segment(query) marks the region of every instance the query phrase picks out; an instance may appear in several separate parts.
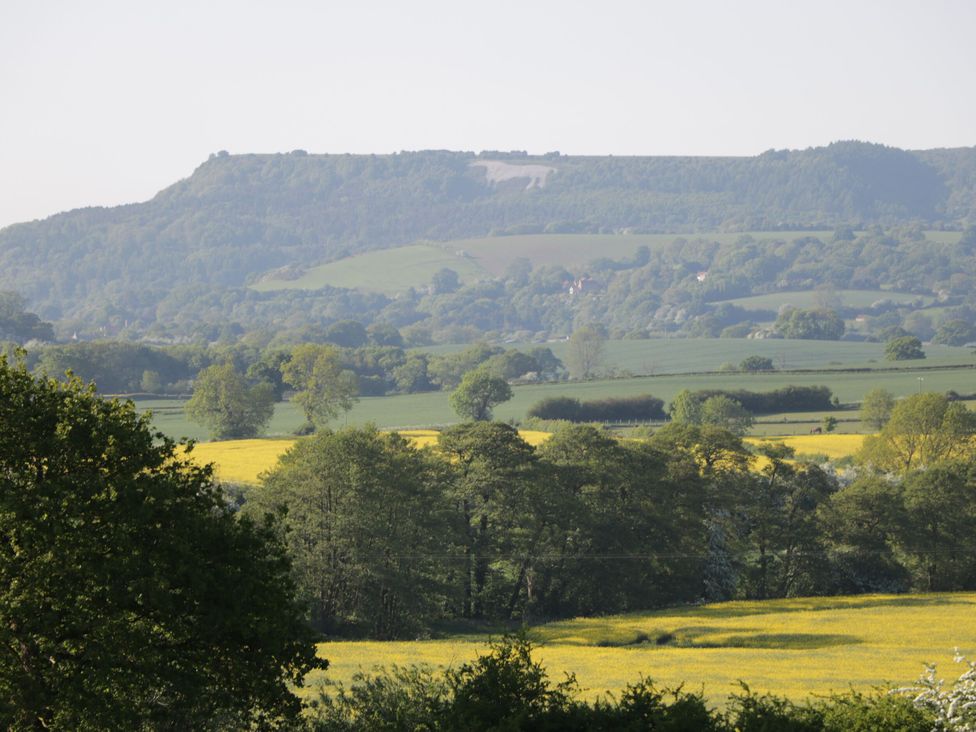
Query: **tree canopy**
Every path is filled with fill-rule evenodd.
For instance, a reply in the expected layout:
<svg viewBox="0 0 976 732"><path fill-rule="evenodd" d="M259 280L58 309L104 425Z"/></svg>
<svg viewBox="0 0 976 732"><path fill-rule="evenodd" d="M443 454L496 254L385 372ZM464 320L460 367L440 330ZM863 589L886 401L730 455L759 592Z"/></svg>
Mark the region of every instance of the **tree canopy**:
<svg viewBox="0 0 976 732"><path fill-rule="evenodd" d="M201 371L194 383L193 395L183 408L189 419L207 426L216 438L241 438L252 437L265 427L272 417L274 408L274 388L270 383L262 382L250 387L245 378L229 363L211 366Z"/></svg>
<svg viewBox="0 0 976 732"><path fill-rule="evenodd" d="M132 403L104 400L78 380L34 379L23 366L0 361L0 648L0 726L13 729L241 729L259 721L270 727L296 717L301 707L288 685L300 684L305 673L320 666L302 608L294 595L289 562L267 519L237 519L214 482L211 468L195 466L174 442L150 430L148 417L138 416Z"/></svg>
<svg viewBox="0 0 976 732"><path fill-rule="evenodd" d="M289 359L280 367L284 381L295 388L294 400L303 410L308 421L317 426L323 426L343 412L351 408L358 393L358 385L355 373L343 367L338 350L330 345L304 344L294 348Z"/></svg>
<svg viewBox="0 0 976 732"><path fill-rule="evenodd" d="M878 470L904 474L912 470L921 469L945 460L971 458L976 454L976 415L961 402L951 402L942 394L927 392L908 396L897 402L893 408L890 417L877 436L868 436L858 457L862 462Z"/></svg>
<svg viewBox="0 0 976 732"><path fill-rule="evenodd" d="M482 367L465 374L456 390L451 394L450 399L451 406L459 416L476 421L491 420L492 408L512 398L513 394L511 388L503 377L493 375L487 368Z"/></svg>

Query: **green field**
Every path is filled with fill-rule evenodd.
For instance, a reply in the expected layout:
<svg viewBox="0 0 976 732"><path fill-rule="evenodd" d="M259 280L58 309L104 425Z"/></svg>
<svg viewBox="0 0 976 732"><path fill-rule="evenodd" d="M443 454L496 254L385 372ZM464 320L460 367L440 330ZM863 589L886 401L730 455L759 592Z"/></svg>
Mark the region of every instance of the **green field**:
<svg viewBox="0 0 976 732"><path fill-rule="evenodd" d="M814 290L780 292L720 301L749 310L770 310L775 312L784 305L791 305L798 308L812 308L817 306L820 293ZM927 304L932 301L933 297L914 294L882 290L838 290L833 293L839 300L843 307L866 308L878 300L887 299L899 304L909 304L918 299Z"/></svg>
<svg viewBox="0 0 976 732"><path fill-rule="evenodd" d="M608 617L571 620L530 627L527 636L538 645L536 652L553 679L560 679L563 672L575 673L586 696L591 699L608 690L616 692L642 675L667 686L685 682L690 690L702 688L712 704L721 704L728 694L739 691L738 680L746 681L754 691L775 693L796 699L854 688L865 691L884 684L909 685L917 679L926 663L937 663L942 677L955 678L964 670L952 662L954 648L971 657L976 656L976 593L806 598L760 602L733 602ZM442 668L466 662L485 647L486 635L463 635L441 640L405 642L331 642L320 645L320 654L330 661L329 671L310 677L311 693L327 679L349 682L355 672L381 666L423 663Z"/></svg>
<svg viewBox="0 0 976 732"><path fill-rule="evenodd" d="M326 286L362 289L391 295L405 291L411 287L419 288L429 285L433 274L443 268L454 269L464 283L480 280L488 275L472 259L456 255L453 249L429 245L413 245L358 255L307 269L300 277L293 279L270 278L253 285L252 290L267 291L294 289L314 290Z"/></svg>
<svg viewBox="0 0 976 732"><path fill-rule="evenodd" d="M570 396L585 400L652 394L668 402L682 389L742 389L765 391L790 385L828 385L842 403L857 403L871 388L885 388L898 396L906 396L919 390L972 392L976 386L976 372L971 367L936 371L902 370L891 372L868 372L854 373L825 371L801 374L777 373L760 374L710 373L695 375L670 374L617 379L515 386L513 399L497 407L494 417L503 421L524 419L529 408L544 397ZM371 421L381 428L414 428L451 424L459 421L450 406L448 392L429 392L382 397L363 397L351 410L334 422L336 426L364 424ZM207 431L185 419L180 400L139 400L136 405L141 409L153 409L157 428L174 437L185 436L200 440L208 439ZM287 436L305 422L301 413L292 403L279 403L266 436ZM762 417L764 423L757 427L756 434L799 434L808 429L805 425L768 424L773 417ZM841 419L856 416L856 412L834 412ZM851 424L841 423L841 431L850 431Z"/></svg>
<svg viewBox="0 0 976 732"><path fill-rule="evenodd" d="M614 370L639 375L679 373L716 370L724 363L738 364L748 356L757 355L772 358L777 369L811 369L882 367L896 365L884 360L884 343L766 339L697 339L610 340L605 345L605 366ZM927 345L924 349L928 356L923 365L959 365L976 363L972 350L965 348ZM543 343L507 343L502 346L525 351L540 345L548 346L558 358L565 360L570 349L566 340ZM464 350L468 344L418 348L411 350L443 354Z"/></svg>

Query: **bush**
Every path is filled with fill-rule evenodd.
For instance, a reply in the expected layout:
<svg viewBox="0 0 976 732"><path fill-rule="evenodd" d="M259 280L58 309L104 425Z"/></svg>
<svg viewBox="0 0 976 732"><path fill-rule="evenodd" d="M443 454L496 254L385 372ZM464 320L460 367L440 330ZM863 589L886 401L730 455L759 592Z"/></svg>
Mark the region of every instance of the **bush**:
<svg viewBox="0 0 976 732"><path fill-rule="evenodd" d="M771 358L754 355L745 359L741 362L739 367L741 371L754 372L770 371L774 370L773 360Z"/></svg>
<svg viewBox="0 0 976 732"><path fill-rule="evenodd" d="M796 386L792 385L768 392L753 392L745 390L725 390L709 389L689 393L689 398L700 404L713 397L724 396L734 400L750 413L756 415L795 411L812 411L829 410L832 406L832 392L827 386Z"/></svg>
<svg viewBox="0 0 976 732"><path fill-rule="evenodd" d="M528 412L528 417L550 420L564 420L574 422L601 422L665 420L664 401L651 395L640 395L635 397L621 398L611 398L581 402L577 399L569 397L554 397L545 399L533 405Z"/></svg>
<svg viewBox="0 0 976 732"><path fill-rule="evenodd" d="M624 730L666 730L672 732L914 732L927 732L935 727L936 720L949 721L946 701L965 699L971 682L958 681L949 694L937 696L933 670L920 682L922 686L904 690L913 696L919 691L933 691L914 704L910 697L880 690L868 695L853 691L799 704L775 695L756 695L743 683L743 692L730 697L725 714L708 708L702 692L685 692L682 687L661 689L644 677L621 692L619 700L609 694L590 705L578 699L578 687L573 677L553 686L544 668L532 658L532 646L522 637L510 637L491 645L490 652L472 662L438 676L427 667L380 669L374 676L357 675L349 691L338 684L336 694L321 698L311 727L319 732L427 731L482 730L577 732Z"/></svg>

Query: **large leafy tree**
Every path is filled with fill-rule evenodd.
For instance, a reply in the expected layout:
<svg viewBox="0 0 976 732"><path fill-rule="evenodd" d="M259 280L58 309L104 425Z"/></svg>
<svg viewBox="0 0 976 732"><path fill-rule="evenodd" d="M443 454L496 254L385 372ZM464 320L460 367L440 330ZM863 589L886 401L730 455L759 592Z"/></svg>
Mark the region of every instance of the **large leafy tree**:
<svg viewBox="0 0 976 732"><path fill-rule="evenodd" d="M295 718L301 705L288 689L317 665L312 636L294 595L289 563L268 521L239 520L229 509L208 467L194 466L175 443L150 429L148 418L137 414L131 402L105 401L78 380L34 379L22 365L12 366L0 358L0 726L11 729L241 729L255 723L269 726Z"/></svg>
<svg viewBox="0 0 976 732"><path fill-rule="evenodd" d="M477 421L485 421L491 419L493 407L512 398L513 394L512 390L504 378L493 374L486 368L479 368L466 374L457 388L451 395L450 402L453 409L462 417Z"/></svg>
<svg viewBox="0 0 976 732"><path fill-rule="evenodd" d="M910 360L925 359L925 354L922 348L921 342L916 336L901 336L888 341L885 346L885 355L887 360Z"/></svg>
<svg viewBox="0 0 976 732"><path fill-rule="evenodd" d="M273 384L263 382L250 386L245 377L238 372L230 362L211 366L201 371L194 383L193 395L184 408L188 418L208 427L216 438L241 438L254 436L268 423L273 415L275 397Z"/></svg>
<svg viewBox="0 0 976 732"><path fill-rule="evenodd" d="M358 383L354 372L343 368L338 349L329 345L303 344L294 349L290 358L280 367L284 381L296 389L294 401L302 408L308 421L317 426L323 426L343 412L351 408L358 394Z"/></svg>
<svg viewBox="0 0 976 732"><path fill-rule="evenodd" d="M863 422L874 429L881 430L890 418L896 403L895 396L888 390L881 388L876 388L867 393L864 397L861 406L861 418Z"/></svg>
<svg viewBox="0 0 976 732"><path fill-rule="evenodd" d="M778 317L774 327L784 338L799 339L834 340L839 339L844 333L845 327L844 322L835 311L828 309L817 309L809 310L793 308L786 310Z"/></svg>
<svg viewBox="0 0 976 732"><path fill-rule="evenodd" d="M571 376L575 378L586 379L592 377L598 369L602 366L607 335L600 326L592 325L586 325L575 330L569 340L566 360Z"/></svg>
<svg viewBox="0 0 976 732"><path fill-rule="evenodd" d="M496 422L474 422L454 426L440 434L437 448L455 468L450 494L455 504L462 529L462 565L458 573L461 585L461 615L465 617L486 617L492 609L511 599L511 592L518 590L522 580L517 580L514 591L508 580L512 565L498 557L523 556L529 550L524 542L526 535L536 533L535 515L528 505L533 496L536 461L533 448L522 439L514 427Z"/></svg>
<svg viewBox="0 0 976 732"><path fill-rule="evenodd" d="M951 402L943 395L931 391L910 396L897 402L889 419L878 435L867 437L858 456L860 461L879 471L902 473L927 467L939 461L955 459L971 459L976 453L974 438L976 434L976 415L959 402Z"/></svg>

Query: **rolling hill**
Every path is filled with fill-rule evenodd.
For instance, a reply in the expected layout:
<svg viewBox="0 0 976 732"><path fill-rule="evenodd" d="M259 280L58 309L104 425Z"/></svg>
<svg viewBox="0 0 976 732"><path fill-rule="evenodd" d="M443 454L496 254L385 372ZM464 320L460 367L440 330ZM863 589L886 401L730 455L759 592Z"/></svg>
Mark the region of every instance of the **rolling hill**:
<svg viewBox="0 0 976 732"><path fill-rule="evenodd" d="M619 157L529 156L523 153L426 151L383 155L309 155L302 151L273 155L214 155L191 174L146 202L110 208L86 208L0 230L0 288L19 291L42 318L120 329L134 321L148 325L174 319L173 302L213 299L206 315L229 317L225 299L247 300L244 310L282 305L277 293L245 293L240 289L274 270L305 271L357 253L428 241L494 237L483 246L504 245L507 234L674 234L713 231L828 229L841 225L921 223L935 228L958 228L973 218L976 207L976 148L911 152L868 143L843 142L800 151L770 151L754 157ZM484 257L486 270L497 270L488 251ZM292 305L284 309L300 315L308 305ZM592 256L606 256L595 239Z"/></svg>

